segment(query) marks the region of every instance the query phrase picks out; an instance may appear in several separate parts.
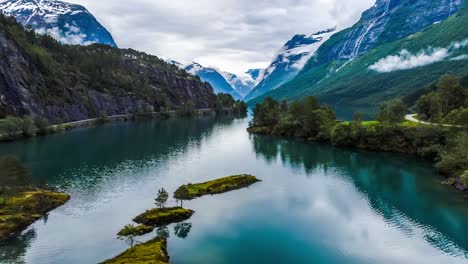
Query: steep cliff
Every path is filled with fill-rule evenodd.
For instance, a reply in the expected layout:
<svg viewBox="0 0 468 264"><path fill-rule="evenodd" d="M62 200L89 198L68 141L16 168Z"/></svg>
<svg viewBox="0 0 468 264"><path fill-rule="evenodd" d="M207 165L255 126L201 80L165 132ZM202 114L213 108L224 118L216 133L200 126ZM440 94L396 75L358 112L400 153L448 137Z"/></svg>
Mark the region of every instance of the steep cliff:
<svg viewBox="0 0 468 264"><path fill-rule="evenodd" d="M102 45L80 46L72 46L62 45L48 36L39 36L32 32L26 30L12 19L0 16L0 98L0 117L7 115L34 115L46 117L52 122L73 121L96 117L103 112L112 115L133 113L151 108L158 109L176 108L186 105L198 108L212 107L214 99L213 89L207 84L172 65L168 64L154 56L132 50L125 50Z"/></svg>

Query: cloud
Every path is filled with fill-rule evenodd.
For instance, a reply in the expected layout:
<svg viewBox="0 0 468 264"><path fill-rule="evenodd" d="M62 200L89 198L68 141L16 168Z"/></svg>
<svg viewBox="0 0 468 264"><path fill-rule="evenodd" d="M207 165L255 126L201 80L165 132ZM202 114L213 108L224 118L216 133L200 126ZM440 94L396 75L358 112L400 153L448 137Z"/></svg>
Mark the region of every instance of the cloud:
<svg viewBox="0 0 468 264"><path fill-rule="evenodd" d="M65 25L65 29L62 30L58 27L54 27L46 29L47 28L41 28L35 31L39 34L45 34L49 35L62 43L72 45L89 45L94 43L90 41L86 41L87 34L81 33L79 28L75 26L67 24Z"/></svg>
<svg viewBox="0 0 468 264"><path fill-rule="evenodd" d="M204 65L215 65L223 70L239 74L251 68L266 67L277 50L295 34L310 34L337 25L341 29L350 26L359 20L361 13L374 4L376 0L357 0L353 1L333 0L225 0L221 1L213 0L183 1L149 0L117 1L111 0L68 0L86 6L113 35L120 47L141 50L165 58L170 58L185 63L196 61Z"/></svg>
<svg viewBox="0 0 468 264"><path fill-rule="evenodd" d="M428 65L438 62L443 61L450 57L456 51L467 46L468 46L468 39L457 42L453 42L448 46L444 48L439 48L429 47L414 54L405 49L401 51L396 55L388 56L378 61L369 67L369 69L382 73L386 73L401 70L405 70ZM453 60L457 60L466 59L463 55L450 59Z"/></svg>
<svg viewBox="0 0 468 264"><path fill-rule="evenodd" d="M462 54L464 55L457 56L450 59L450 60L455 61L468 60L468 54Z"/></svg>

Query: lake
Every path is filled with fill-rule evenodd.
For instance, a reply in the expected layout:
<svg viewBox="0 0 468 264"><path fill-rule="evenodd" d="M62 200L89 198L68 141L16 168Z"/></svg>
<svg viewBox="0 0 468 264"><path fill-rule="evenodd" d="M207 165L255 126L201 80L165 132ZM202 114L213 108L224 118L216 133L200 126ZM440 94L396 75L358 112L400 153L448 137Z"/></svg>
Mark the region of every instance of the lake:
<svg viewBox="0 0 468 264"><path fill-rule="evenodd" d="M206 263L226 264L291 263L299 264L322 263L468 263L468 204L462 194L440 183L441 179L429 163L411 156L351 150L297 140L249 135L246 131L249 119L211 118L194 119L177 119L108 124L100 127L77 129L67 133L29 139L0 145L0 154L14 154L32 170L34 175L47 177L49 183L73 196L70 202L49 214L47 218L37 222L17 238L0 244L0 263L36 263L53 264L96 263L113 257L127 248L126 242L116 239L116 233L137 215L154 206L154 199L159 188L163 187L171 193L182 184L199 182L235 174L252 174L263 180L245 189L185 202L183 206L197 211L186 224L191 227L182 234L174 231L174 225L169 226L168 250L173 264ZM155 236L154 232L137 240L144 241ZM177 203L171 198L168 205L173 206Z"/></svg>

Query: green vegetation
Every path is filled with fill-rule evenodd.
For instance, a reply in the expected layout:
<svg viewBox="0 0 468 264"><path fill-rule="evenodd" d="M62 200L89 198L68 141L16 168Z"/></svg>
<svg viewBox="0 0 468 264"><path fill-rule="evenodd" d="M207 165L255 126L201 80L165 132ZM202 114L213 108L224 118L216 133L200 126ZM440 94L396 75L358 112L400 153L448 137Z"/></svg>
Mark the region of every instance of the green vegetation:
<svg viewBox="0 0 468 264"><path fill-rule="evenodd" d="M233 113L237 116L241 117L245 117L247 114L247 109L248 107L246 103L240 100L235 100L232 95L224 93L220 93L216 95L215 107L215 111L219 114L228 113Z"/></svg>
<svg viewBox="0 0 468 264"><path fill-rule="evenodd" d="M261 181L255 177L250 175L236 175L234 176L226 177L202 183L194 184L190 184L184 185L180 187L175 191L174 196L177 200L190 200L206 195L211 195L223 193L247 187L259 181Z"/></svg>
<svg viewBox="0 0 468 264"><path fill-rule="evenodd" d="M418 118L434 123L442 123L468 126L468 90L462 87L459 79L452 75L444 75L438 82L436 86L436 90L422 95L417 102Z"/></svg>
<svg viewBox="0 0 468 264"><path fill-rule="evenodd" d="M130 246L131 247L133 247L135 241L135 237L144 235L150 233L154 230L154 227L144 225L140 225L136 226L132 224L127 224L117 235L118 240L123 240L127 242Z"/></svg>
<svg viewBox="0 0 468 264"><path fill-rule="evenodd" d="M436 163L436 167L445 175L458 179L468 168L468 134L466 128L460 127L448 127L420 124L408 121L402 122L407 107L399 100L390 101L382 106L378 115L379 121L362 121L362 115L356 113L353 121L346 121L342 122L336 121L334 113L327 106L320 106L316 98L310 97L302 101L293 102L289 105L285 103L280 104L272 98L268 98L262 103L257 105L254 111L254 117L248 129L250 133L300 137L310 140L328 142L337 146L358 148L375 151L384 151L414 154L430 160Z"/></svg>
<svg viewBox="0 0 468 264"><path fill-rule="evenodd" d="M155 200L156 205L160 207L158 208L162 208L166 206L165 205L169 197L169 195L165 189L163 188L161 188L158 192L157 196Z"/></svg>
<svg viewBox="0 0 468 264"><path fill-rule="evenodd" d="M379 106L382 102L409 95L419 88L423 89L432 85L442 76L449 72L461 78L468 76L468 63L464 60L447 60L422 67L385 73L379 73L369 69L370 65L387 56L395 55L403 50L407 50L412 54L416 54L431 47L443 48L448 46L454 41L462 41L468 37L466 26L468 19L468 10L466 2L460 11L439 23L430 26L415 34L391 42L387 39L365 54L351 61L341 60L330 61L330 55L350 30L344 30L334 35L320 47L315 55L296 78L282 86L262 96L248 102L252 106L262 101L267 97L271 97L279 101L285 99L289 101L298 100L310 95L316 96L322 101L333 105L338 104L342 106ZM398 28L399 33L405 26L388 23L385 33L392 34L391 28ZM462 47L451 56L457 56L468 53L468 47ZM402 14L402 10L400 9L394 14Z"/></svg>
<svg viewBox="0 0 468 264"><path fill-rule="evenodd" d="M169 257L167 251L167 240L162 238L155 238L145 243L139 244L135 246L130 248L124 252L112 259L103 262L103 264L126 264L130 263L139 264L146 264L150 263L155 264L169 264Z"/></svg>
<svg viewBox="0 0 468 264"><path fill-rule="evenodd" d="M192 103L196 108L213 107L215 100L214 94L208 92L194 96L195 100L180 94L173 88L170 81L166 82L162 79L173 78L175 82L179 80L190 80L195 81L194 85L205 86L198 77L192 76L185 71L155 56L130 49L121 49L105 45L95 44L86 46L72 45L64 45L47 35L36 34L32 29L26 29L13 18L0 15L0 31L5 32L9 38L13 39L20 49L40 73L40 77L44 78L44 85L39 88L33 96L39 96L42 104L61 106L66 105L70 94L67 90L79 86L73 95L80 97L90 117L99 117L100 113L89 97L87 91L95 91L115 96L141 99L140 110L157 109L173 110L182 105ZM9 113L2 108L0 112L0 118ZM155 80L155 74L165 75L161 80ZM49 120L55 123L60 123L59 120ZM25 67L24 72L31 71Z"/></svg>
<svg viewBox="0 0 468 264"><path fill-rule="evenodd" d="M178 207L174 207L172 208L157 208L149 210L142 214L134 218L133 221L137 223L142 224L149 226L164 226L173 223L181 222L186 220L190 218L195 212L191 210Z"/></svg>
<svg viewBox="0 0 468 264"><path fill-rule="evenodd" d="M66 203L71 198L63 193L41 189L34 187L33 179L29 171L13 156L4 156L0 158L0 192L1 196L0 211L0 240L10 237L24 230L31 224L41 218L50 211ZM38 184L41 188L45 188L44 178L39 178Z"/></svg>

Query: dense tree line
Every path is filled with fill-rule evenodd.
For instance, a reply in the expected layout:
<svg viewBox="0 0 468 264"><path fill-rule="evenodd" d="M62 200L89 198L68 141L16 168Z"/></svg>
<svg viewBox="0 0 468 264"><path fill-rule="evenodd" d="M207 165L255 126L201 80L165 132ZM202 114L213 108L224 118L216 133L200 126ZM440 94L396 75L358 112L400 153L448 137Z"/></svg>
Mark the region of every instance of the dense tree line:
<svg viewBox="0 0 468 264"><path fill-rule="evenodd" d="M320 104L316 97L309 97L301 101L287 102L280 102L268 97L264 102L257 105L254 110L254 116L248 131L253 133L300 137L310 140L328 142L335 145L345 147L353 147L376 151L385 151L414 154L434 161L441 172L452 177L468 180L468 132L466 128L460 127L449 127L433 125L420 125L408 121L404 122L404 117L408 110L404 103L400 100L393 100L383 104L377 116L377 121L363 121L361 113L356 113L352 121L337 121L335 114L330 107ZM450 102L454 109L458 106ZM457 95L457 102L461 98ZM458 89L453 90L458 94Z"/></svg>
<svg viewBox="0 0 468 264"><path fill-rule="evenodd" d="M431 122L462 125L468 125L468 90L462 86L459 79L452 75L445 75L437 82L435 90L421 96L417 103L417 110L419 114L419 118L423 120L427 120Z"/></svg>

